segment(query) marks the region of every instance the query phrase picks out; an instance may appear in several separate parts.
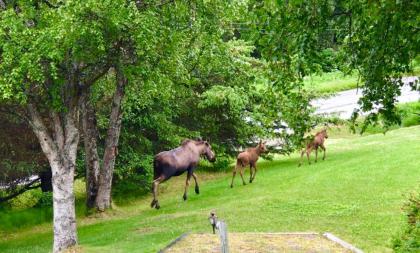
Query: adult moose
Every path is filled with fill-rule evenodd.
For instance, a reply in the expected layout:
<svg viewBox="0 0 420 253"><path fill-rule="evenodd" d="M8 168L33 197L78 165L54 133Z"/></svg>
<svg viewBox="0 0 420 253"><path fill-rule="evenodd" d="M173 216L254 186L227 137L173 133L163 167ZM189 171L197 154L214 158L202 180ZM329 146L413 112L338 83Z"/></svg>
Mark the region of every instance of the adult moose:
<svg viewBox="0 0 420 253"><path fill-rule="evenodd" d="M315 162L317 162L318 150L319 146L323 151L323 158L321 159L325 160L326 154L326 149L324 145L325 139L329 138L328 137L327 131L328 130L324 129L315 134L315 137L307 144L306 149L301 152L301 158L298 166L301 166L303 158L304 153L306 152L309 165L310 163L311 165L310 158L310 154L315 148Z"/></svg>
<svg viewBox="0 0 420 253"><path fill-rule="evenodd" d="M257 171L256 162L258 161L260 154L265 152L267 151L266 147L265 142L260 141L258 145L255 147L246 149L245 151L240 153L237 158L237 162L235 167L233 171L233 175L231 185L231 189L233 186L234 179L238 170L239 170L241 178L242 178L243 185L246 185L245 180L244 182L243 174L245 167L249 165L250 167L250 179L249 181L251 184L255 177Z"/></svg>
<svg viewBox="0 0 420 253"><path fill-rule="evenodd" d="M199 187L197 181L197 177L194 172L197 166L201 156L205 156L211 162L215 161L215 155L211 148L210 144L206 141L198 140L193 140L187 139L182 142L181 146L171 150L162 152L156 155L154 159L154 180L152 184L153 194L153 199L150 206L159 209L160 207L157 197L159 184L167 180L173 176L178 176L187 171L187 176L183 198L185 200L187 200L187 191L191 175L194 179L195 183L195 190L196 194L199 194Z"/></svg>

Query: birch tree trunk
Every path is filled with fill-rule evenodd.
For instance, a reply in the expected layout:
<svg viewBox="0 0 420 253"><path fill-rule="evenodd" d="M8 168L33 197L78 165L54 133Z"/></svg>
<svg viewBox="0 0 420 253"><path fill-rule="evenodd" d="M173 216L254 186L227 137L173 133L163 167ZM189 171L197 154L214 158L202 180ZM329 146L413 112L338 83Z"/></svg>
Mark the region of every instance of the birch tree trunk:
<svg viewBox="0 0 420 253"><path fill-rule="evenodd" d="M98 135L96 115L94 108L89 100L90 92L86 91L81 97L82 125L83 129L85 153L86 157L85 161L86 171L86 196L87 194L86 204L87 208L94 208L99 187L98 183L100 167L100 162L98 153L97 148L97 141Z"/></svg>
<svg viewBox="0 0 420 253"><path fill-rule="evenodd" d="M109 125L107 133L107 137L105 143L105 148L103 160L103 167L99 175L99 183L98 194L96 200L96 207L99 211L103 211L111 207L111 198L112 180L116 156L118 152L117 148L120 134L122 117L122 110L121 106L124 95L124 90L127 83L127 79L124 74L120 68L116 68L116 80L117 84L115 93L114 93Z"/></svg>
<svg viewBox="0 0 420 253"><path fill-rule="evenodd" d="M71 108L61 117L57 112L51 112L51 118L53 134L50 133L36 107L32 104L28 104L29 123L38 139L42 149L48 160L52 171L53 199L53 217L54 235L53 252L59 252L77 244L76 216L75 213L75 198L73 190L74 181L75 163L79 138L79 134L76 123L78 116L77 107ZM62 123L62 117L64 122Z"/></svg>

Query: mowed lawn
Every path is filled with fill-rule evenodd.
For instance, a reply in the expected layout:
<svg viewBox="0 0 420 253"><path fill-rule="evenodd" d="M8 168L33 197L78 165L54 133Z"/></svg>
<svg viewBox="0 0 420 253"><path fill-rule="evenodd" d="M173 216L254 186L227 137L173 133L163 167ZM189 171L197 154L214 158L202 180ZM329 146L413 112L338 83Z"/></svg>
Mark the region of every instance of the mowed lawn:
<svg viewBox="0 0 420 253"><path fill-rule="evenodd" d="M297 154L274 161L263 161L259 163L259 170L254 183L242 187L239 176L233 189L229 188L231 173L208 174L198 171L198 176L202 179L200 196L194 193L193 183L190 188L188 201L184 202L182 196L184 177L175 179L165 183L160 195L161 210L156 210L149 208L150 196L117 207L112 211L97 217L78 219L78 229L81 252L156 252L181 234L189 231L196 232L211 232L207 218L211 210L215 210L218 216L228 224L229 232L274 232L299 231L330 232L368 252L390 252L390 240L401 229L405 219L401 209L408 193L420 184L420 127L416 126L368 136L345 136L336 139L332 134L326 143L327 151L327 159L314 164L297 167L298 159ZM51 224L46 224L12 234L4 234L0 240L0 252L47 252L51 250L52 240Z"/></svg>

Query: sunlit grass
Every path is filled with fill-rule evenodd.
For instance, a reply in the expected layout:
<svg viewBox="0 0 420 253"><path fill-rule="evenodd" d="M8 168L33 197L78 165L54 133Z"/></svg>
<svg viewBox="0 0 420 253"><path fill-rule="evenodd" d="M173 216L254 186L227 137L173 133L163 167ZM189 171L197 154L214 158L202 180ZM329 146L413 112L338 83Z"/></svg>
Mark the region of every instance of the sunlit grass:
<svg viewBox="0 0 420 253"><path fill-rule="evenodd" d="M420 183L419 153L420 147L420 126L392 130L385 134L374 134L366 136L344 136L336 138L332 132L326 143L327 151L327 159L310 166L305 162L303 166L297 168L298 154L287 157L282 157L273 162L261 161L255 183L242 186L238 177L233 189L229 188L231 173L209 174L197 171L202 183L200 196L195 194L191 185L188 202L181 199L185 177L174 178L163 185L160 195L161 210L156 210L149 208L150 196L133 201L102 215L78 220L79 241L84 252L156 252L181 234L189 231L196 232L210 232L211 228L207 219L211 210L215 210L218 216L226 221L230 232L270 232L301 231L330 232L368 252L389 252L390 239L400 230L404 223L404 217L400 209L409 192ZM4 235L0 242L0 252L48 252L52 245L51 223Z"/></svg>
<svg viewBox="0 0 420 253"><path fill-rule="evenodd" d="M328 94L334 93L351 89L354 89L358 87L363 87L363 81L359 79L356 73L354 73L347 75L340 71L335 71L333 72L328 72L315 75L307 76L304 79L304 87L309 90L311 90L323 95ZM405 76L420 76L420 55L411 62L412 71L407 73L402 74Z"/></svg>
<svg viewBox="0 0 420 253"><path fill-rule="evenodd" d="M345 75L341 72L338 71L334 72L325 73L318 75L308 76L304 78L304 85L306 89L313 90L317 92L323 94L327 94L347 90L356 88L358 84L358 79L356 75ZM361 81L358 85L362 85Z"/></svg>

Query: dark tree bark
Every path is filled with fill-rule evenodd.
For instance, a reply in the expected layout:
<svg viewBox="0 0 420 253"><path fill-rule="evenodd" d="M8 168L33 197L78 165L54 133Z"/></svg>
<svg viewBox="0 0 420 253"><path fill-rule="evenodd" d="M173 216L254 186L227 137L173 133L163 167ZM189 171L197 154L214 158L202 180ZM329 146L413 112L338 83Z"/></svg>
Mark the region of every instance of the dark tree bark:
<svg viewBox="0 0 420 253"><path fill-rule="evenodd" d="M118 152L118 147L117 149L120 134L122 117L122 110L121 106L124 95L124 90L128 81L123 72L118 66L116 69L116 90L113 97L110 119L105 146L105 150L103 160L103 167L99 174L99 183L98 194L96 200L96 207L100 212L111 207L111 198L112 180L116 156Z"/></svg>
<svg viewBox="0 0 420 253"><path fill-rule="evenodd" d="M86 171L86 196L87 194L86 204L88 208L94 208L98 191L98 180L100 167L100 163L99 156L97 150L97 141L98 135L96 115L94 108L89 100L90 92L86 91L81 98L82 123L82 127L84 136L84 145L86 157L85 161Z"/></svg>
<svg viewBox="0 0 420 253"><path fill-rule="evenodd" d="M43 193L44 192L52 192L52 174L51 169L48 169L48 170L40 172L39 175L41 182L40 186Z"/></svg>

